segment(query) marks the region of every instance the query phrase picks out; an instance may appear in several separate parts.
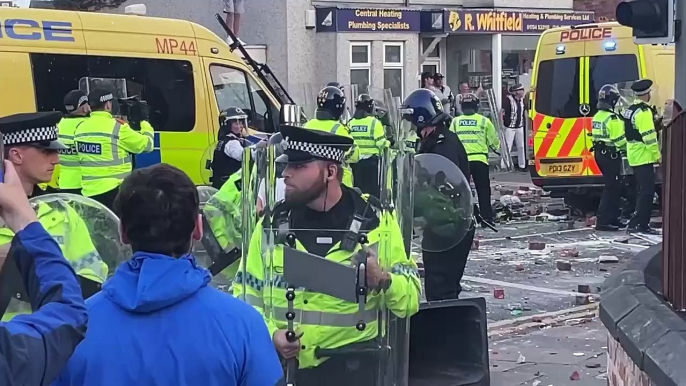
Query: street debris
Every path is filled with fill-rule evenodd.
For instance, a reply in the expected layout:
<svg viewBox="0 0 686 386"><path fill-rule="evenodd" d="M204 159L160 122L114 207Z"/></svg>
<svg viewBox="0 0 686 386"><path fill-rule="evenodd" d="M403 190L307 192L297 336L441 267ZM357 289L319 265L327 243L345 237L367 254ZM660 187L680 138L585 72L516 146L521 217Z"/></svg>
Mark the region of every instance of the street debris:
<svg viewBox="0 0 686 386"><path fill-rule="evenodd" d="M541 384L541 381L539 380L535 380L532 384L532 386L537 386Z"/></svg>
<svg viewBox="0 0 686 386"><path fill-rule="evenodd" d="M571 263L567 261L562 260L558 260L557 262L556 260L556 266L559 271L571 271L572 267Z"/></svg>
<svg viewBox="0 0 686 386"><path fill-rule="evenodd" d="M592 227L596 225L597 219L596 217L587 217L585 221L585 226L588 227Z"/></svg>
<svg viewBox="0 0 686 386"><path fill-rule="evenodd" d="M586 366L588 368L593 368L591 369L600 368L601 366L601 364L599 363L587 363Z"/></svg>
<svg viewBox="0 0 686 386"><path fill-rule="evenodd" d="M578 371L574 371L570 376L570 380L571 380L575 381L580 379L580 375Z"/></svg>
<svg viewBox="0 0 686 386"><path fill-rule="evenodd" d="M618 257L611 255L601 255L598 260L598 263L619 263L619 261Z"/></svg>
<svg viewBox="0 0 686 386"><path fill-rule="evenodd" d="M521 354L520 354L517 360L517 363L520 364L526 363L526 361L525 357Z"/></svg>
<svg viewBox="0 0 686 386"><path fill-rule="evenodd" d="M505 297L505 293L503 288L494 288L493 292L494 298L499 299L504 299Z"/></svg>
<svg viewBox="0 0 686 386"><path fill-rule="evenodd" d="M560 257L579 257L579 253L576 249L572 248L570 249L561 249L559 252Z"/></svg>
<svg viewBox="0 0 686 386"><path fill-rule="evenodd" d="M544 250L546 247L546 243L543 242L529 241L529 250Z"/></svg>
<svg viewBox="0 0 686 386"><path fill-rule="evenodd" d="M474 239L472 243L471 250L479 250L479 241L478 239Z"/></svg>
<svg viewBox="0 0 686 386"><path fill-rule="evenodd" d="M577 352L573 353L573 356L577 357L581 357L585 356L585 353L581 352Z"/></svg>

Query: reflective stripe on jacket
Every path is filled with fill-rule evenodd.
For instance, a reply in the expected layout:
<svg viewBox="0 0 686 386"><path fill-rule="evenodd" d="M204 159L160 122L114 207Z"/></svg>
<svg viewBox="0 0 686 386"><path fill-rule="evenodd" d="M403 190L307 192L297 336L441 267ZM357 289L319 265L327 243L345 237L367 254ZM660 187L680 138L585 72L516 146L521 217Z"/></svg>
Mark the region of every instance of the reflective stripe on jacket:
<svg viewBox="0 0 686 386"><path fill-rule="evenodd" d="M496 149L500 147L500 141L494 126L488 118L479 114L457 116L452 120L450 130L457 134L467 153L469 161L479 161L488 164L488 160L489 148Z"/></svg>
<svg viewBox="0 0 686 386"><path fill-rule="evenodd" d="M154 131L151 125L145 121L141 121L141 133L134 131L128 124L115 119L110 113L101 111L91 113L91 117L76 128L75 138L82 174L82 195L89 197L105 193L118 187L122 181L132 171L132 157L130 153L139 154L152 151L154 143Z"/></svg>
<svg viewBox="0 0 686 386"><path fill-rule="evenodd" d="M609 146L613 146L619 149L623 149L626 148L626 137L624 133L624 122L612 112L604 110L600 110L593 116L592 127L592 134L593 142L602 142Z"/></svg>
<svg viewBox="0 0 686 386"><path fill-rule="evenodd" d="M654 117L649 105L640 102L633 105L624 111L624 118L629 120L630 127L626 127L627 149L627 159L630 166L637 166L656 163L660 162L661 156L657 134L654 124Z"/></svg>
<svg viewBox="0 0 686 386"><path fill-rule="evenodd" d="M70 149L59 150L60 168L58 182L60 189L81 189L81 172L79 159L74 140L76 128L88 118L81 116L67 116L61 120L58 125L59 135L59 140Z"/></svg>

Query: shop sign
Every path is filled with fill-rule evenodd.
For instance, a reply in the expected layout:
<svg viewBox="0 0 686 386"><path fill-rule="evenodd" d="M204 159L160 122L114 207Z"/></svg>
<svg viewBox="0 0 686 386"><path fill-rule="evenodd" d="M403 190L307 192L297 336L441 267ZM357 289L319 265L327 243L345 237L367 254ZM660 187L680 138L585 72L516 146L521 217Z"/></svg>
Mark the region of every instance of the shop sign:
<svg viewBox="0 0 686 386"><path fill-rule="evenodd" d="M458 33L513 33L536 34L551 28L570 26L579 24L590 23L594 21L594 12L536 12L485 10L446 10L445 14L447 31Z"/></svg>
<svg viewBox="0 0 686 386"><path fill-rule="evenodd" d="M317 32L410 32L417 33L421 31L421 11L417 10L378 8L362 8L356 9L340 8L316 8L316 28Z"/></svg>

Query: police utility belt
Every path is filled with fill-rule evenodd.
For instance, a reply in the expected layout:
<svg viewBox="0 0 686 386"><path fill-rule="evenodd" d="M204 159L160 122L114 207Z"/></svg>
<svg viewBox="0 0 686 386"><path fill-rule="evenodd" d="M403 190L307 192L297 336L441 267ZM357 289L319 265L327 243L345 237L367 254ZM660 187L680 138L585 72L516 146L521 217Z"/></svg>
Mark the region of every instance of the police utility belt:
<svg viewBox="0 0 686 386"><path fill-rule="evenodd" d="M617 159L621 157L621 154L615 146L609 145L605 142L599 141L595 141L590 151L599 151L603 155L610 155L610 159Z"/></svg>

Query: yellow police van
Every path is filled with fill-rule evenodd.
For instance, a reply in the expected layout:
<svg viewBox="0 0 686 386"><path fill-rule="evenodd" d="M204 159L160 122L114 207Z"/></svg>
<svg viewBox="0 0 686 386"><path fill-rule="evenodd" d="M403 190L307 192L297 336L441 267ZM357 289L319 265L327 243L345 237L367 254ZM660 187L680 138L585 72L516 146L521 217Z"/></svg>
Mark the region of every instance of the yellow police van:
<svg viewBox="0 0 686 386"><path fill-rule="evenodd" d="M226 42L205 27L187 21L128 15L0 7L0 116L21 112L63 110L63 98L68 91L79 88L85 91L103 85L113 89L119 98L139 97L149 105L150 122L155 130L155 150L135 157L135 168L163 162L182 168L199 185L209 184L211 173L206 167L217 140L219 111L231 107L239 107L249 115L249 125L253 134L274 132L279 118L280 106L290 99L269 73L266 77L262 68L252 61L241 45L242 57L233 51Z"/></svg>
<svg viewBox="0 0 686 386"><path fill-rule="evenodd" d="M648 78L654 80L657 90L651 103L662 109L666 101L673 98L674 76L674 47L663 45L636 45L633 41L631 28L612 22L551 29L544 32L539 39L532 76L529 118L527 133L527 150L528 168L534 183L558 196L573 194L582 197L591 192L600 192L603 185L602 176L591 151L592 118L597 111L597 98L599 89L604 85L632 81L641 78Z"/></svg>

